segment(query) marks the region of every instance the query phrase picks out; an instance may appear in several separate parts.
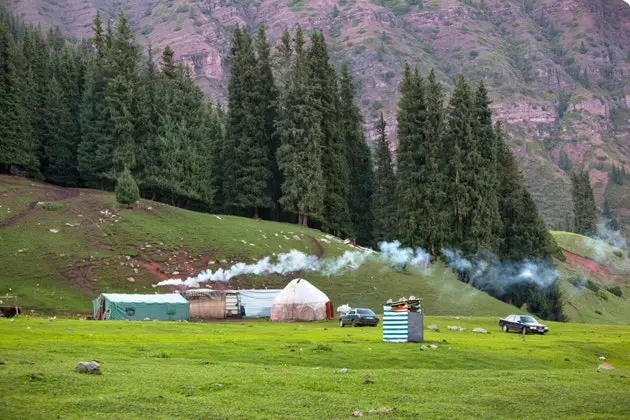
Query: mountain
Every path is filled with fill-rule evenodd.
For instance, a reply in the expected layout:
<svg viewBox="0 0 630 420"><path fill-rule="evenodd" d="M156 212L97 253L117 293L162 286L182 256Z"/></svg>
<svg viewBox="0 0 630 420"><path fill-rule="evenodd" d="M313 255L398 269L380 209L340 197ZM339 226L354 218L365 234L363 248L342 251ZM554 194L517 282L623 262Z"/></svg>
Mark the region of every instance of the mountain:
<svg viewBox="0 0 630 420"><path fill-rule="evenodd" d="M27 22L45 26L57 25L66 33L81 37L89 37L92 17L98 9L106 16L114 16L121 8L130 14L139 42L151 41L158 52L169 43L180 57L194 69L197 80L207 94L217 100L225 101L229 66L230 33L235 24L254 29L261 23L266 23L270 37L277 40L283 30L299 23L307 30L321 29L325 34L336 63L349 62L359 82L361 106L372 139L374 122L381 111L385 113L390 136L395 137L395 116L398 87L405 61L416 63L423 72L435 67L441 81L451 90L458 72L462 72L471 80L486 79L490 89L495 119L506 121L516 155L530 185L538 206L551 227L562 227L571 216L572 207L567 169L583 167L588 170L600 210L605 197L627 233L630 226L630 180L614 183L611 174L613 166L630 168L630 54L630 6L622 0L319 0L201 0L197 1L113 0L13 0L13 10Z"/></svg>

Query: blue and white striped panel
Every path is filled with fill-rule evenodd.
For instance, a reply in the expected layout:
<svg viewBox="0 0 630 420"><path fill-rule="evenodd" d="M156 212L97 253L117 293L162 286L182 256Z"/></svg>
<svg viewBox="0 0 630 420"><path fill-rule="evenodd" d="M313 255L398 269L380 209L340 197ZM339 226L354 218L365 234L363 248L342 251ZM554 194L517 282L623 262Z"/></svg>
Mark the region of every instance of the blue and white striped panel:
<svg viewBox="0 0 630 420"><path fill-rule="evenodd" d="M392 311L390 304L383 307L384 312L383 321L383 341L390 342L408 342L408 311Z"/></svg>

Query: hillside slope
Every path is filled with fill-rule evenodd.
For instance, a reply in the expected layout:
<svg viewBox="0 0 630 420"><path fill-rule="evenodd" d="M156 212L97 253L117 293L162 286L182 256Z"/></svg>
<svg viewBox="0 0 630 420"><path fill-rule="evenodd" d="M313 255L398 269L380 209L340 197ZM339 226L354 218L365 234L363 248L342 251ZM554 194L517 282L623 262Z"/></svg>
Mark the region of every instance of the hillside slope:
<svg viewBox="0 0 630 420"><path fill-rule="evenodd" d="M564 232L553 232L556 240L566 256L566 261L555 263L561 276L561 287L565 297L564 311L571 321L577 322L630 324L630 257L627 250L622 250L608 245L600 241L572 233ZM617 287L619 296L610 292Z"/></svg>
<svg viewBox="0 0 630 420"><path fill-rule="evenodd" d="M103 291L150 293L157 292L150 285L167 278L180 278L198 273L203 269L227 268L234 262L251 262L266 256L295 249L322 257L337 256L352 248L335 238L325 236L321 232L292 225L227 216L197 213L143 200L137 210L118 209L113 194L90 190L65 189L18 178L0 176L0 292L18 294L26 310L88 311L91 307L91 299ZM438 263L428 274L398 272L376 261L369 261L356 271L330 278L310 273L301 273L328 294L335 304L349 303L358 306L370 306L377 309L389 298L413 295L422 297L426 313L444 315L500 315L512 310L508 305L457 281L451 273ZM231 287L282 287L300 272L285 276L238 276L231 281Z"/></svg>
<svg viewBox="0 0 630 420"><path fill-rule="evenodd" d="M316 231L292 225L227 216L196 213L145 200L135 210L119 209L112 194L88 189L66 189L21 178L0 175L0 294L16 293L27 310L89 312L92 298L102 291L149 293L167 290L151 288L157 281L194 275L205 269L227 268L234 262L253 262L263 257L295 249L324 258L338 256L353 248L339 240ZM358 270L331 277L310 273L296 273L284 276L239 276L229 282L232 288L266 288L283 287L291 279L301 274L326 292L336 305L346 303L378 309L388 299L412 294L422 297L425 312L435 315L467 315L502 316L517 309L459 282L441 263L434 264L429 273L400 272L375 260L370 260ZM630 324L630 261L628 253L582 236L564 232L553 232L568 259L565 263L556 261L566 301L565 310L571 321L580 322ZM617 297L606 290L613 286L620 286L623 297ZM584 283L588 279L595 283L598 290L590 290Z"/></svg>
<svg viewBox="0 0 630 420"><path fill-rule="evenodd" d="M630 6L622 0L504 0L500 1L474 0L281 0L127 0L122 2L110 0L12 0L13 9L28 22L45 25L59 25L64 32L80 37L89 36L91 18L98 9L106 16L114 16L121 8L130 14L140 42L150 40L157 53L168 44L192 67L201 86L215 99L226 100L230 32L235 24L253 29L263 21L268 25L270 37L277 40L283 30L299 23L308 30L321 29L325 34L336 62L349 61L360 83L361 105L369 130L382 110L385 114L391 135L395 136L397 88L405 61L417 63L423 71L436 67L438 76L450 89L458 72L463 72L472 80L487 79L492 95L495 118L505 120L514 141L514 150L531 186L538 205L552 227L564 223L571 212L566 162L560 169L561 155L568 158L568 166L584 167L589 170L599 205L606 196L626 230L630 225L630 191L628 185L616 185L610 181L611 167L630 163L630 88L627 82L630 70Z"/></svg>

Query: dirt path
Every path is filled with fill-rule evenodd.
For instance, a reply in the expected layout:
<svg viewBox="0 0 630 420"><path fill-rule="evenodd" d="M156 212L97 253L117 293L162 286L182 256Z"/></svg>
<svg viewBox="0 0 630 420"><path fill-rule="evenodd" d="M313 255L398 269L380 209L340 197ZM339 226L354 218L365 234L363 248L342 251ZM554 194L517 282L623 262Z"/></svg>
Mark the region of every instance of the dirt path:
<svg viewBox="0 0 630 420"><path fill-rule="evenodd" d="M316 249L315 254L318 258L322 258L324 254L325 250L321 243L314 237L309 235L308 236L308 237L314 245Z"/></svg>
<svg viewBox="0 0 630 420"><path fill-rule="evenodd" d="M46 201L60 201L69 199L77 196L80 194L80 190L60 187L46 187L40 186L37 188L46 190ZM38 200L32 202L22 211L4 220L0 221L0 227L4 227L9 226L31 214L35 210L37 203L44 200Z"/></svg>

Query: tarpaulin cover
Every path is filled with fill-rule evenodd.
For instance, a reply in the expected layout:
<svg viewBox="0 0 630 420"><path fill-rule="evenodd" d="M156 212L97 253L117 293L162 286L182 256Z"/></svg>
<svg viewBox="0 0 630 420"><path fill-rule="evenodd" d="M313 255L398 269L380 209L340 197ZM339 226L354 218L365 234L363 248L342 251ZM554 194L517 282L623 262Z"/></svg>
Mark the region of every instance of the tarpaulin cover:
<svg viewBox="0 0 630 420"><path fill-rule="evenodd" d="M306 280L302 279L295 279L290 282L274 300L271 309L271 321L304 321L323 320L327 318L327 305L329 297Z"/></svg>
<svg viewBox="0 0 630 420"><path fill-rule="evenodd" d="M189 302L178 293L166 294L153 294L149 295L135 294L117 294L103 293L93 301L93 313L94 319L131 320L143 320L147 319L156 320L189 320Z"/></svg>
<svg viewBox="0 0 630 420"><path fill-rule="evenodd" d="M241 302L245 309L245 317L271 317L271 309L274 298L280 294L282 290L280 289L268 289L264 290L240 290Z"/></svg>

